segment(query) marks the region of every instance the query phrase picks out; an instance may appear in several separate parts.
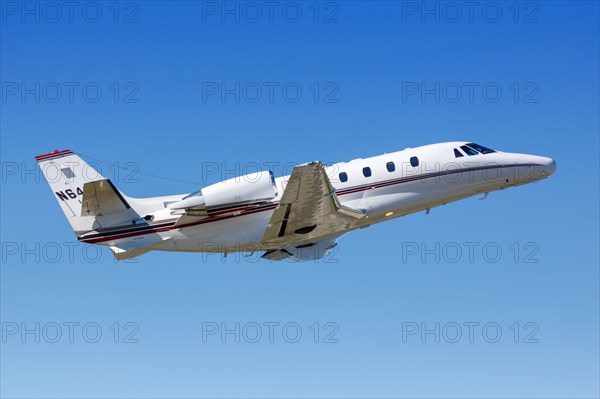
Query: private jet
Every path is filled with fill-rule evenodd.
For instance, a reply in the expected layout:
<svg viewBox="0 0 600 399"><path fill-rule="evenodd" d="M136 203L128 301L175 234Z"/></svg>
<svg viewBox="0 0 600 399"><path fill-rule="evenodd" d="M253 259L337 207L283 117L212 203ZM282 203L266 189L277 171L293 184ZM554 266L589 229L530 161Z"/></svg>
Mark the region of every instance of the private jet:
<svg viewBox="0 0 600 399"><path fill-rule="evenodd" d="M238 252L252 254L259 250L263 259L302 261L322 259L335 247L339 238L348 232L421 211L480 194L486 197L490 192L539 181L553 174L556 169L555 160L546 157L498 151L472 142L458 141L427 145L326 166L319 160L295 166L290 175L278 177L268 170L232 178L203 188L193 193L146 198L132 198L117 189L114 184L70 150L55 151L35 158L61 208L80 242L108 246L117 260L129 259L151 251L169 251L227 253Z"/></svg>

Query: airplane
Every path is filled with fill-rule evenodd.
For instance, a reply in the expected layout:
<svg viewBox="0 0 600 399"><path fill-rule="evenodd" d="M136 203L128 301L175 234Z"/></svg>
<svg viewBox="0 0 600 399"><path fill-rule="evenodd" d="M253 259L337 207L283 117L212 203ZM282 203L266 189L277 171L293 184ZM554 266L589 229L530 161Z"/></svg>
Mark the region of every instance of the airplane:
<svg viewBox="0 0 600 399"><path fill-rule="evenodd" d="M276 177L268 170L232 178L203 188L193 193L146 198L128 197L71 150L56 151L34 157L80 242L108 246L117 260L130 259L150 251L175 251L220 253L243 252L252 254L258 251L264 252L261 257L268 260L308 261L321 259L335 247L339 238L348 232L421 211L480 194L487 198L488 193L545 179L556 171L556 161L547 157L498 151L466 140L432 144L326 166L322 162L316 161L294 166L291 175Z"/></svg>

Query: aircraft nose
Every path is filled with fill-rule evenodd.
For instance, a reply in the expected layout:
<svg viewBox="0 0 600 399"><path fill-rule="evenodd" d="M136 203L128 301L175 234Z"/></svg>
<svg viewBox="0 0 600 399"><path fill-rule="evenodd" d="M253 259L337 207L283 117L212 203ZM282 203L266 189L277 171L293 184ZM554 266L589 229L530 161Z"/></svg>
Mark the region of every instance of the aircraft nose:
<svg viewBox="0 0 600 399"><path fill-rule="evenodd" d="M555 160L551 158L546 158L544 163L543 164L543 173L549 176L555 173L556 169L557 169L557 165Z"/></svg>

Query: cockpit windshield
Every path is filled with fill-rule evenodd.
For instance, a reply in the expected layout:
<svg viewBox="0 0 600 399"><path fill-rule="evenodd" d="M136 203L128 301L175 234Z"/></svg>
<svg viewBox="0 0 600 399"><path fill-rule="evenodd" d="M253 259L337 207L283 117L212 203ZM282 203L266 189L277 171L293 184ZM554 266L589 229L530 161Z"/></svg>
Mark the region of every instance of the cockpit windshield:
<svg viewBox="0 0 600 399"><path fill-rule="evenodd" d="M468 143L467 146L475 150L480 153L485 154L491 153L495 153L496 151L492 149L479 145L475 143Z"/></svg>
<svg viewBox="0 0 600 399"><path fill-rule="evenodd" d="M478 152L475 150L465 145L464 145L460 147L466 154L470 156L477 155L478 155Z"/></svg>

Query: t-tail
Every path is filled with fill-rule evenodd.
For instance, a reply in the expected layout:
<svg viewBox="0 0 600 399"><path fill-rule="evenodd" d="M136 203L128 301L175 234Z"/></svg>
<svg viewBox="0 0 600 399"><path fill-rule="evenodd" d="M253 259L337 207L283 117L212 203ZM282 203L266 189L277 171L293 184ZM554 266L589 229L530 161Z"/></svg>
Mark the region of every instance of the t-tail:
<svg viewBox="0 0 600 399"><path fill-rule="evenodd" d="M141 216L139 211L146 211L161 205L146 202L140 206L137 200L126 196L116 188L112 182L70 150L57 151L35 157L41 170L62 210L79 240L87 242L87 237L102 235L102 232L134 227L138 225L148 225L148 220ZM132 239L119 240L109 239L102 243L95 239L95 243L109 245L117 259L127 259L144 253L151 249L149 245L162 239L154 237L151 241L147 236L143 243L138 240L132 245Z"/></svg>

